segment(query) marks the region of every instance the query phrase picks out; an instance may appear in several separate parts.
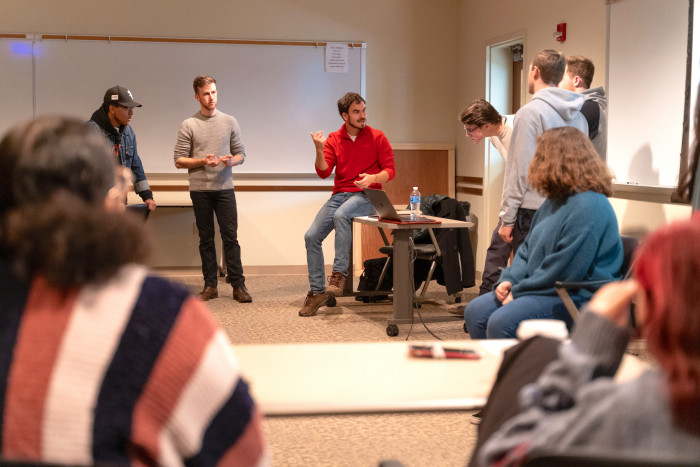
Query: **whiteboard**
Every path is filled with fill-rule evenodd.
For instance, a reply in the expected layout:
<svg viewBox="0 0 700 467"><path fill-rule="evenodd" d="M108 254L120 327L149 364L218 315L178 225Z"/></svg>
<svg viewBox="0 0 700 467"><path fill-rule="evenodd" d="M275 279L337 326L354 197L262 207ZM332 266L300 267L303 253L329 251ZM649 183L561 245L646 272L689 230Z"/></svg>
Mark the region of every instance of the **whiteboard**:
<svg viewBox="0 0 700 467"><path fill-rule="evenodd" d="M32 42L28 40L0 40L0 109L0 135L4 134L8 129L18 122L33 118L32 81L32 56L31 52Z"/></svg>
<svg viewBox="0 0 700 467"><path fill-rule="evenodd" d="M688 0L620 0L611 4L609 9L608 76L608 164L615 174L617 183L636 185L673 187L677 185L683 132L686 80L686 63L688 55Z"/></svg>
<svg viewBox="0 0 700 467"><path fill-rule="evenodd" d="M28 98L7 102L18 112L11 117L31 115L33 104L37 115L52 113L66 114L85 120L101 105L104 91L117 84L128 88L143 107L135 109L131 124L137 136L138 150L147 173L184 173L174 167L173 150L181 122L200 110L191 84L197 75L212 75L217 81L218 109L237 118L240 125L247 158L244 164L234 169L238 172L283 174L312 173L315 153L309 131L336 131L342 124L335 102L349 90L364 95L364 46L349 48L348 73L324 72L324 47L254 44L132 42L116 42L101 40L38 40L33 43L34 69L18 65L25 57L12 59L9 53L0 54L2 78L35 84ZM12 122L0 119L0 131L4 132Z"/></svg>

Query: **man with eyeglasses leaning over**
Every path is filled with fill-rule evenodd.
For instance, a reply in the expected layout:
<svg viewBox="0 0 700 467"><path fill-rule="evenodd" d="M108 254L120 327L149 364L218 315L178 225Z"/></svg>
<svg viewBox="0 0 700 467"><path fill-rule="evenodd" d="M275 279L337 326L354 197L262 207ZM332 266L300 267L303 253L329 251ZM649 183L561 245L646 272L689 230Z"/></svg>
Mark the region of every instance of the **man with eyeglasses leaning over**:
<svg viewBox="0 0 700 467"><path fill-rule="evenodd" d="M505 161L507 157L513 128L513 115L502 116L490 103L483 99L477 99L460 112L459 118L463 125L467 136L475 144L480 142L487 137ZM481 295L492 291L493 286L498 280L500 276L500 268L506 267L512 251L512 244L504 241L499 234L501 223L500 219L492 234L491 242L487 250L479 293Z"/></svg>
<svg viewBox="0 0 700 467"><path fill-rule="evenodd" d="M142 162L138 154L135 134L130 125L134 107L141 107L142 105L134 101L131 91L118 85L108 89L105 93L102 106L93 113L87 125L102 133L113 148L113 153L118 164L131 170L134 177L134 189L152 212L156 207L156 203L146 177Z"/></svg>

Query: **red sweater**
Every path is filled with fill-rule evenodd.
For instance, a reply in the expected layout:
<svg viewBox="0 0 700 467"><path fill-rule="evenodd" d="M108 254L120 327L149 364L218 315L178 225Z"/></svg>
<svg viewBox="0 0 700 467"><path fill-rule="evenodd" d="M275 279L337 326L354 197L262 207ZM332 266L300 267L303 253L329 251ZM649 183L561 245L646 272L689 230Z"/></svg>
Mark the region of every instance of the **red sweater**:
<svg viewBox="0 0 700 467"><path fill-rule="evenodd" d="M389 175L389 180L393 179L395 175L394 155L390 144L383 132L367 126L361 130L353 142L343 125L339 130L330 134L325 142L324 155L328 168L324 171L316 170L320 178L326 178L336 169L333 194L343 192L355 192L362 191L353 183L360 178L358 174L365 173L372 175L385 170ZM371 184L371 188L381 189L382 184Z"/></svg>

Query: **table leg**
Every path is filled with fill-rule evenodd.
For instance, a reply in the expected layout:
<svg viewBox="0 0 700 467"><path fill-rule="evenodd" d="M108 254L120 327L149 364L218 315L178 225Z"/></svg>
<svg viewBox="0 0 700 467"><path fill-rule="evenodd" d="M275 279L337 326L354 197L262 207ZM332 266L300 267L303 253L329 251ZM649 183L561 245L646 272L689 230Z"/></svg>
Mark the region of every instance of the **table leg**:
<svg viewBox="0 0 700 467"><path fill-rule="evenodd" d="M388 324L401 324L410 323L415 293L410 278L409 249L409 240L412 234L412 229L400 229L394 231L393 268L393 319L388 320Z"/></svg>

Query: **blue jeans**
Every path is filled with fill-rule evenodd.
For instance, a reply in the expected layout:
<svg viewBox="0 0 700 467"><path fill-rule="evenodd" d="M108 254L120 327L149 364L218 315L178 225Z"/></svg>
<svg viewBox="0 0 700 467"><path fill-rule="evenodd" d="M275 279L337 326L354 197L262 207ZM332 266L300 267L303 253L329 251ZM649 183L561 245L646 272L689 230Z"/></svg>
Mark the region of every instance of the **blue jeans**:
<svg viewBox="0 0 700 467"><path fill-rule="evenodd" d="M376 212L363 192L346 192L333 194L317 214L311 226L304 237L307 253L307 261L310 289L315 294L325 292L325 275L322 242L334 228L335 230L335 258L333 264L333 271L347 273L352 242L352 221L354 217L370 215Z"/></svg>
<svg viewBox="0 0 700 467"><path fill-rule="evenodd" d="M521 321L532 319L556 319L564 321L570 331L574 323L559 296L528 295L520 296L506 305L502 305L497 299L493 291L476 298L466 305L464 315L467 328L471 339L500 338L515 338L517 329ZM587 300L572 294L572 299L578 307Z"/></svg>
<svg viewBox="0 0 700 467"><path fill-rule="evenodd" d="M235 288L242 287L245 283L241 259L241 252L237 237L237 209L234 189L216 191L191 191L190 195L193 205L196 223L199 234L199 248L205 287L217 287L218 279L218 267L215 243L214 213L217 220L222 240L227 271L227 281Z"/></svg>

